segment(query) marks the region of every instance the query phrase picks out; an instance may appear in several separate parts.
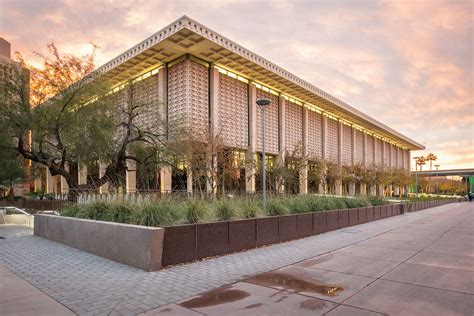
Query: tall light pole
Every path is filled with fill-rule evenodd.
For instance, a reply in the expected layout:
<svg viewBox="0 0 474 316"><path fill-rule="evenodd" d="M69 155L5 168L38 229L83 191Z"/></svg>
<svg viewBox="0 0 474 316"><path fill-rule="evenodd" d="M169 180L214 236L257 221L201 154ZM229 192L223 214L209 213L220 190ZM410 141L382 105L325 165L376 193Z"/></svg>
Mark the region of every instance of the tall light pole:
<svg viewBox="0 0 474 316"><path fill-rule="evenodd" d="M261 108L262 112L262 156L261 161L262 159L262 193L263 211L267 210L266 209L266 167L265 146L265 110L271 103L271 101L267 99L260 99L256 101L256 104Z"/></svg>
<svg viewBox="0 0 474 316"><path fill-rule="evenodd" d="M437 164L433 166L435 167L437 172L436 175L437 173L436 180L436 194L439 195L439 186L438 169L440 166L440 164Z"/></svg>

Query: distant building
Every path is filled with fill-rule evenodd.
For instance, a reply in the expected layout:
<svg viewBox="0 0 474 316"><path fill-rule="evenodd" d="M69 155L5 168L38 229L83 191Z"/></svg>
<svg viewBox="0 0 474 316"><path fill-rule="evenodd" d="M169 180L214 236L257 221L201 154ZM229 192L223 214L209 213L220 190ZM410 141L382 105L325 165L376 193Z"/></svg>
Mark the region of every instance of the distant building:
<svg viewBox="0 0 474 316"><path fill-rule="evenodd" d="M11 59L11 43L4 39L0 37L0 65L12 65L20 69L22 73L28 76L28 72L26 70L22 69L19 63ZM33 187L33 184L28 180L20 183L16 183L13 189L13 192L15 196L23 195L28 194ZM12 73L4 73L3 70L8 68L0 67L0 81L13 75ZM25 162L25 174L29 174L29 169L27 164Z"/></svg>
<svg viewBox="0 0 474 316"><path fill-rule="evenodd" d="M260 131L262 123L261 111L254 102L262 97L272 101L266 112L266 159L271 163L281 158L285 150L291 151L298 146L302 147L309 158L318 157L335 162L341 166L349 166L355 164L410 170L410 151L424 149L422 145L387 126L267 60L190 18L184 16L177 20L99 68L97 72L107 79L113 87L112 91L119 103L128 88L134 90L133 96L138 100L157 105L150 108L142 123L154 127L161 121L176 122L197 131L213 131L221 136L224 143L241 157L247 152L262 152L262 141ZM176 182L175 171L166 168L159 171L154 180L160 191L192 190L192 175L184 176L188 184L180 185ZM255 170L246 167L243 186L246 192L254 192L258 190ZM380 188L360 186L356 188L354 183L348 183L350 194L381 194ZM140 190L140 179L132 169L126 176L128 193ZM321 191L321 187L308 185L305 168L300 177L300 193ZM87 166L78 167L78 177L87 182ZM336 194L343 194L343 183L337 183L335 190ZM53 192L56 185L50 184L46 190ZM100 173L100 167L96 165L94 173ZM163 109L158 104L166 104Z"/></svg>

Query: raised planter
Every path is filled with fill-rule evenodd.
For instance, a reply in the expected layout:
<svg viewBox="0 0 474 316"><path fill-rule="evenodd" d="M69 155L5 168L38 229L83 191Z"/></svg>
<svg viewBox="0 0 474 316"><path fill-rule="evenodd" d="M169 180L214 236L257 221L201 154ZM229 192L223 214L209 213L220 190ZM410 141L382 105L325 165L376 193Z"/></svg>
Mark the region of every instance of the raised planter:
<svg viewBox="0 0 474 316"><path fill-rule="evenodd" d="M34 235L57 242L113 260L148 271L152 271L161 269L164 231L163 228L132 225L64 217L52 215L48 215L36 214L34 221Z"/></svg>
<svg viewBox="0 0 474 316"><path fill-rule="evenodd" d="M446 204L455 200L449 200L430 203L420 202L405 204L396 204L319 212L268 217L252 219L182 225L172 226L161 228L131 225L79 219L49 215L35 215L35 235L71 246L107 258L146 270L151 271L156 270L162 267L230 253L310 236L387 217L402 214L402 209L414 211L425 207Z"/></svg>

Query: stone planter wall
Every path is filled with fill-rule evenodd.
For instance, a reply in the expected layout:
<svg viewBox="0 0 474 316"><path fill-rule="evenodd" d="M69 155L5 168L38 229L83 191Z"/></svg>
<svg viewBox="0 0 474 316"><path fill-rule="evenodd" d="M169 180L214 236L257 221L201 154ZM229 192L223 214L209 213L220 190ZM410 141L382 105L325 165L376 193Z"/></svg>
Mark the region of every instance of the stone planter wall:
<svg viewBox="0 0 474 316"><path fill-rule="evenodd" d="M116 261L148 271L153 271L161 268L164 228L132 225L98 221L64 217L52 215L47 215L37 214L34 219L34 235L60 243Z"/></svg>
<svg viewBox="0 0 474 316"><path fill-rule="evenodd" d="M35 215L35 235L80 249L107 258L146 270L153 271L165 266L189 262L209 257L218 256L253 248L306 237L409 212L454 202L457 200L440 200L405 204L392 204L379 206L337 210L240 220L172 226L161 228L121 224L63 217L51 215Z"/></svg>

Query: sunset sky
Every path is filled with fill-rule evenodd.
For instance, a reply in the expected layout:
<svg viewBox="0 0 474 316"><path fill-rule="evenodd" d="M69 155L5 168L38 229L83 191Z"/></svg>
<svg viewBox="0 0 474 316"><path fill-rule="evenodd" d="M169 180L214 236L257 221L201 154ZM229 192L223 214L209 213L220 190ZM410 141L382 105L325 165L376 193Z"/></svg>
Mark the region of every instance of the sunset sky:
<svg viewBox="0 0 474 316"><path fill-rule="evenodd" d="M473 63L474 31L474 1L361 1L357 0L337 1L328 0L292 1L169 0L165 1L116 0L101 1L79 0L0 0L0 35L12 43L12 50L19 51L30 60L34 58L32 51L44 52L47 43L54 40L61 51L76 54L84 54L90 50L89 41L101 46L98 56L98 67L178 18L185 14L337 97L426 146L426 151L415 152L415 155L435 153L442 168L474 168L474 67Z"/></svg>

